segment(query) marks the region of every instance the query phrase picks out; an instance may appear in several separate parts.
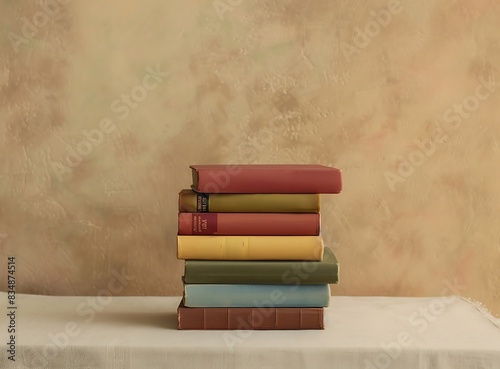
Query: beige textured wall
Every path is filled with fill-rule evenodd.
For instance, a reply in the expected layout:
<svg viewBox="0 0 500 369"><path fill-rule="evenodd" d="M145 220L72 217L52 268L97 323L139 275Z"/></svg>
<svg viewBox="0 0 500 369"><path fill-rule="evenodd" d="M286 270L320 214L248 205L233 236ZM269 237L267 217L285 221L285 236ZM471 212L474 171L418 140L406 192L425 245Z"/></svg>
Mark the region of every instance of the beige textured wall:
<svg viewBox="0 0 500 369"><path fill-rule="evenodd" d="M0 263L6 264L7 255L17 256L17 292L49 294L95 294L112 288L115 294L150 295L181 294L182 263L175 258L177 192L190 184L189 163L318 163L336 166L344 170L345 190L342 195L322 197L323 235L341 262L341 284L333 289L333 294L418 296L448 294L450 290L486 304L496 315L500 314L500 200L498 94L500 55L500 9L494 0L418 1L293 1L289 0L143 1L0 1L0 78ZM1 273L0 288L6 289L5 273Z"/></svg>

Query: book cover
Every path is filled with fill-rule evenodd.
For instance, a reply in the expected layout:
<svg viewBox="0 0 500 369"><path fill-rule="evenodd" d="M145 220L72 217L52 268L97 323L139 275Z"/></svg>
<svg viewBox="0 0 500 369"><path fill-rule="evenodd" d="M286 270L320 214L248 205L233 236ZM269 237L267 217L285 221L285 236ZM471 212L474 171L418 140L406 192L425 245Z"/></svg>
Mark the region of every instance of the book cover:
<svg viewBox="0 0 500 369"><path fill-rule="evenodd" d="M259 194L255 193L247 194L212 194L195 192L191 189L183 189L179 194L179 200L178 202L179 212L203 212L226 213L318 213L320 209L320 198L319 194Z"/></svg>
<svg viewBox="0 0 500 369"><path fill-rule="evenodd" d="M296 235L319 235L320 231L320 213L309 214L307 213L302 214L292 213L178 213L178 235L287 235L291 236Z"/></svg>
<svg viewBox="0 0 500 369"><path fill-rule="evenodd" d="M177 308L178 326L178 330L317 330L324 329L324 308L276 308L272 307L258 308L234 308L224 307L202 308L194 308L186 307L182 301Z"/></svg>
<svg viewBox="0 0 500 369"><path fill-rule="evenodd" d="M272 307L276 308L283 307L327 307L330 299L330 286L326 284L267 285L243 284L184 284L184 306L189 307Z"/></svg>
<svg viewBox="0 0 500 369"><path fill-rule="evenodd" d="M217 260L315 260L319 261L323 259L324 247L322 236L221 236L201 235L193 236L179 235L177 238L177 259Z"/></svg>
<svg viewBox="0 0 500 369"><path fill-rule="evenodd" d="M324 257L322 261L218 261L193 260L185 260L185 266L184 279L185 283L198 284L334 284L338 283L339 269L338 262L331 248L325 247L324 252Z"/></svg>
<svg viewBox="0 0 500 369"><path fill-rule="evenodd" d="M193 182L192 188L198 192L215 193L275 193L279 194L294 193L336 194L342 191L341 169L320 165L298 164L272 164L246 165L191 165Z"/></svg>

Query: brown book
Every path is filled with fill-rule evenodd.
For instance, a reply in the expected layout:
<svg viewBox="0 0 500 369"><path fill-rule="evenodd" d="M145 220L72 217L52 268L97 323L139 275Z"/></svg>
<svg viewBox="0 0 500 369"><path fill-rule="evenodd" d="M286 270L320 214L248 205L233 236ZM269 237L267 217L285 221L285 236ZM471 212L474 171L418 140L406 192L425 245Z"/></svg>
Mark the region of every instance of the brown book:
<svg viewBox="0 0 500 369"><path fill-rule="evenodd" d="M212 308L195 308L185 307L182 300L178 307L177 313L179 330L317 330L324 329L324 308L275 308L271 307L237 308L222 307Z"/></svg>
<svg viewBox="0 0 500 369"><path fill-rule="evenodd" d="M179 194L179 212L230 213L318 213L320 209L320 194L260 194L256 193L244 194L217 194L199 193L189 189L183 189Z"/></svg>
<svg viewBox="0 0 500 369"><path fill-rule="evenodd" d="M178 235L288 235L319 235L320 229L320 213L305 213L301 214L295 213L178 213Z"/></svg>
<svg viewBox="0 0 500 369"><path fill-rule="evenodd" d="M213 193L268 193L283 194L287 193L332 194L341 193L342 187L341 169L320 165L296 164L257 164L251 165L191 165L193 182L192 187L196 192Z"/></svg>

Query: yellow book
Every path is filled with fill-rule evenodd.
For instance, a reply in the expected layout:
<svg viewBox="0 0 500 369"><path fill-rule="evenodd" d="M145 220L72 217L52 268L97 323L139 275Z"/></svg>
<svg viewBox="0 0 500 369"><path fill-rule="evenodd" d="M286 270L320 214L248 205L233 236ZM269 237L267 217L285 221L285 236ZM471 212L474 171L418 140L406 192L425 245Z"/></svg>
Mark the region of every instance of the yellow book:
<svg viewBox="0 0 500 369"><path fill-rule="evenodd" d="M324 250L324 244L321 236L221 236L197 235L195 236L177 236L177 259L219 260L301 260L322 261Z"/></svg>

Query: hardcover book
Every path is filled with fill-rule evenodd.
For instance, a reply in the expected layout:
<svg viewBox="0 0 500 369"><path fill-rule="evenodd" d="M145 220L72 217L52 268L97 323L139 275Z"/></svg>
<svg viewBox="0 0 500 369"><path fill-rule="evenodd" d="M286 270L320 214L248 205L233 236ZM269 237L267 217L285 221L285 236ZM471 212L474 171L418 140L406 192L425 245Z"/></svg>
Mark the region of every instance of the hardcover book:
<svg viewBox="0 0 500 369"><path fill-rule="evenodd" d="M177 310L178 324L178 330L307 330L305 329L315 330L324 329L324 308L276 308L272 307L258 308L230 308L226 307L212 308L191 308L184 306L182 300Z"/></svg>
<svg viewBox="0 0 500 369"><path fill-rule="evenodd" d="M217 194L199 193L189 189L184 189L179 194L179 212L203 212L226 213L318 213L320 209L320 198L319 194L259 194L255 193L245 194Z"/></svg>
<svg viewBox="0 0 500 369"><path fill-rule="evenodd" d="M191 165L193 182L192 188L198 192L213 193L271 193L282 194L289 193L336 194L342 191L341 169L319 165L291 164L265 165Z"/></svg>
<svg viewBox="0 0 500 369"><path fill-rule="evenodd" d="M333 252L330 248L324 248L324 257L322 261L218 261L192 260L186 260L185 265L184 282L190 284L308 284L338 284L339 264Z"/></svg>
<svg viewBox="0 0 500 369"><path fill-rule="evenodd" d="M303 214L291 213L185 213L178 213L178 235L287 235L291 236L296 235L319 235L320 231L320 213L311 214L305 213Z"/></svg>
<svg viewBox="0 0 500 369"><path fill-rule="evenodd" d="M184 305L187 307L254 307L259 308L272 306L276 308L285 307L327 307L330 299L330 286L327 284L317 284L303 285L299 284L289 285L284 284L276 285L234 284L184 284Z"/></svg>
<svg viewBox="0 0 500 369"><path fill-rule="evenodd" d="M315 260L319 261L323 259L324 247L322 236L209 236L205 235L191 236L179 235L177 238L177 259L219 260Z"/></svg>

